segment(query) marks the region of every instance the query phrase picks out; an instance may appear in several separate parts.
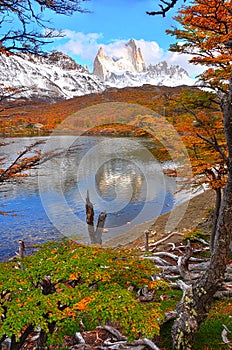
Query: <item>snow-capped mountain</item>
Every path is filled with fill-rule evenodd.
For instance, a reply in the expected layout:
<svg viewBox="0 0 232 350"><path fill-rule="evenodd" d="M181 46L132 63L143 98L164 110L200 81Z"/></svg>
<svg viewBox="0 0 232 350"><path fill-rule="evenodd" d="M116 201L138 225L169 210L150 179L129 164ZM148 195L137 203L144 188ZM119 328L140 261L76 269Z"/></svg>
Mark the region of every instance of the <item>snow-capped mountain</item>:
<svg viewBox="0 0 232 350"><path fill-rule="evenodd" d="M131 39L122 50L122 55L119 57L113 57L105 55L104 50L101 46L94 60L94 68L93 73L105 82L109 86L115 87L140 86L144 84L173 86L184 85L194 85L195 80L189 77L188 72L178 65L174 65L168 66L167 62L164 61L154 65L149 65L147 68L143 58L142 51L136 44L135 40Z"/></svg>
<svg viewBox="0 0 232 350"><path fill-rule="evenodd" d="M78 64L70 57L63 53L55 51L46 56L40 56L22 53L16 55L12 54L0 54L0 88L3 92L5 88L18 89L18 93L13 96L17 98L30 99L39 99L44 101L53 102L60 100L88 94L103 91L108 87L114 87L121 88L129 86L141 86L145 84L173 86L184 85L193 85L195 82L182 67L175 65L169 66L165 61L154 65L146 66L141 49L137 45L135 40L131 39L125 46L120 53L120 57L111 57L104 54L103 48L100 48L94 60L94 68L93 73L89 73L88 69Z"/></svg>
<svg viewBox="0 0 232 350"><path fill-rule="evenodd" d="M27 98L28 99L35 98L51 102L63 99L68 99L74 97L105 90L105 84L95 75L89 73L87 69L77 63L70 57L60 52L54 52L44 57L28 54L8 55L0 54L0 85L2 89L6 87L19 89L20 92L13 97Z"/></svg>

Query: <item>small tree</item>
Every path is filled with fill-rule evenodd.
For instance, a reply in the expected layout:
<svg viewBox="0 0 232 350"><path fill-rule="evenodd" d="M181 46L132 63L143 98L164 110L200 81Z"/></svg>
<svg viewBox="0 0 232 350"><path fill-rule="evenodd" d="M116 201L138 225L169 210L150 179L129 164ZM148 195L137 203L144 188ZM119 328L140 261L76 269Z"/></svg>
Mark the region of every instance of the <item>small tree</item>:
<svg viewBox="0 0 232 350"><path fill-rule="evenodd" d="M44 153L40 150L40 146L45 142L43 141L38 141L23 149L25 150L21 151L12 163L5 165L5 159L0 157L0 166L3 166L0 169L0 185L11 180L15 179L19 177L27 176L27 172L29 169L36 168L40 164L42 164L47 161L62 154L62 151L53 151ZM6 144L0 142L0 147L2 147Z"/></svg>
<svg viewBox="0 0 232 350"><path fill-rule="evenodd" d="M214 190L216 195L215 206L211 236L211 251L213 251L214 241L216 233L217 222L222 198L222 191L225 186L227 175L227 164L226 145L222 119L222 114L217 96L213 93L200 90L196 89L186 89L178 96L176 96L174 100L171 96L168 103L175 117L169 117L170 122L174 123L175 127L178 131L188 151L188 154L191 162L192 172L194 176L193 186L197 188L204 186Z"/></svg>

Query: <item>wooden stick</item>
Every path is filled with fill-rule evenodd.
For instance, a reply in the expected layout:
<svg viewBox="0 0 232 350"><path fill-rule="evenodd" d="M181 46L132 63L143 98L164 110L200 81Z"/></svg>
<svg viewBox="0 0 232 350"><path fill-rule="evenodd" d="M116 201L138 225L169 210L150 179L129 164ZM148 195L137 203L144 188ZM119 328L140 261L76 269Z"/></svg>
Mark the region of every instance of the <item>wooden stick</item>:
<svg viewBox="0 0 232 350"><path fill-rule="evenodd" d="M149 250L149 232L150 234L149 230L147 230L144 232L145 246L145 251L148 252Z"/></svg>
<svg viewBox="0 0 232 350"><path fill-rule="evenodd" d="M16 254L20 257L18 258L23 258L24 256L25 246L24 241L20 239L18 242L19 244L19 252Z"/></svg>

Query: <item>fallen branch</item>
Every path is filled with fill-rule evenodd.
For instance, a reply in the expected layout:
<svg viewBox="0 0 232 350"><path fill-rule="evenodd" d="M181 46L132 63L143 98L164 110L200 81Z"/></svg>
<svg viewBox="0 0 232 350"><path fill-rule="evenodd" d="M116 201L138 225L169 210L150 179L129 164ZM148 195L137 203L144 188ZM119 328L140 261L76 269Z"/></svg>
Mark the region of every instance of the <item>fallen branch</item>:
<svg viewBox="0 0 232 350"><path fill-rule="evenodd" d="M146 338L142 339L136 340L135 341L127 345L137 346L140 345L143 345L149 348L149 349L156 350L160 350L150 339Z"/></svg>
<svg viewBox="0 0 232 350"><path fill-rule="evenodd" d="M85 344L86 343L83 337L80 332L76 332L74 336L74 338L77 342L79 344Z"/></svg>
<svg viewBox="0 0 232 350"><path fill-rule="evenodd" d="M171 238L172 236L177 235L184 236L184 234L182 233L176 232L172 232L172 233L156 242L155 242L149 245L154 248L151 251L153 252L156 248L159 245Z"/></svg>
<svg viewBox="0 0 232 350"><path fill-rule="evenodd" d="M216 292L214 296L214 298L218 299L231 298L232 298L232 290L230 290L224 289L226 290L221 290Z"/></svg>
<svg viewBox="0 0 232 350"><path fill-rule="evenodd" d="M110 333L112 335L118 340L121 341L125 341L127 338L120 333L116 328L106 325L102 327L96 327L102 329L103 329Z"/></svg>
<svg viewBox="0 0 232 350"><path fill-rule="evenodd" d="M160 350L151 340L147 338L135 340L132 342L131 343L127 342L127 337L122 335L117 329L111 326L106 326L108 325L101 327L96 327L98 328L106 330L108 332L116 338L118 340L115 342L111 341L113 340L108 339L104 341L104 345L105 345L111 349L119 349L121 345L123 348L127 348L129 346L137 346L141 345L153 350Z"/></svg>

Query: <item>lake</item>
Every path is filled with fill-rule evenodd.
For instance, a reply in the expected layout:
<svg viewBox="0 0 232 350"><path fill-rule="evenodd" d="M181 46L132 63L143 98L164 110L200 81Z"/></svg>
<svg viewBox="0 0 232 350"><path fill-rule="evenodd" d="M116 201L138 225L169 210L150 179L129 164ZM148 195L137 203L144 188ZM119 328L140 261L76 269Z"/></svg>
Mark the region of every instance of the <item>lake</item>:
<svg viewBox="0 0 232 350"><path fill-rule="evenodd" d="M150 151L153 146L151 140L139 138L117 138L90 136L55 136L51 137L16 138L0 140L9 144L0 148L0 158L5 157L8 162L14 160L20 150L38 140L45 139L46 151L57 148L66 150L64 154L42 165L38 169L29 171L29 177L23 178L16 182L2 185L0 191L0 210L6 215L0 215L0 259L3 260L13 255L17 249L18 239L23 239L26 244L33 244L61 238L65 236L80 242L90 243L87 226L85 222L85 203L87 191L89 191L90 199L94 206L95 216L95 223L100 212L106 211L107 215L103 237L103 242L110 240L144 222L151 220L172 208L178 200L176 179L164 175L161 164L156 160Z"/></svg>

